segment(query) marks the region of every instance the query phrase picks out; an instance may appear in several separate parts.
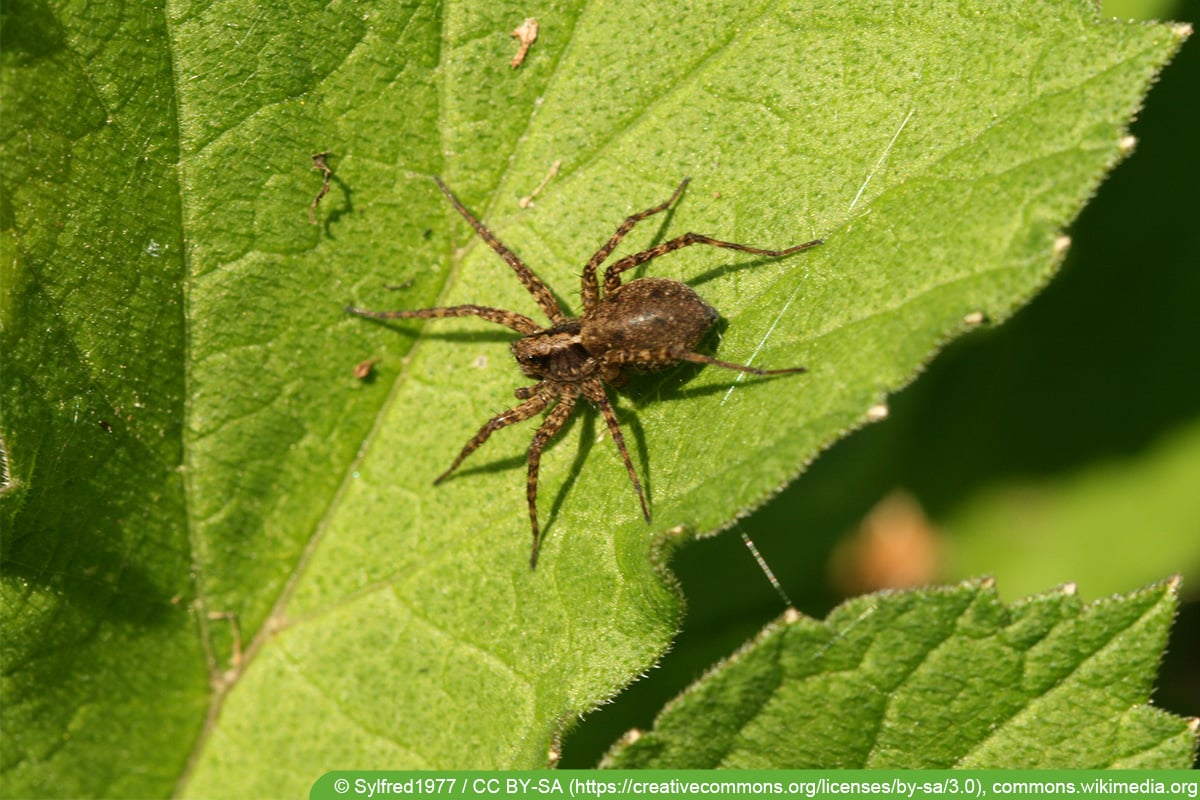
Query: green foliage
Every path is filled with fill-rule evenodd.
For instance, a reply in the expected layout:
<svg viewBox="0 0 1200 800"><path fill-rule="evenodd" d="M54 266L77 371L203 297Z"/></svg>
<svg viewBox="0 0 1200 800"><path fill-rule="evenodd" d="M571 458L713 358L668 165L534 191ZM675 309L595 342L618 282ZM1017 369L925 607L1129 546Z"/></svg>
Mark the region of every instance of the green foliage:
<svg viewBox="0 0 1200 800"><path fill-rule="evenodd" d="M1051 276L1058 233L1121 154L1120 136L1151 77L1179 44L1170 27L1100 24L1087 3L1042 2L996 11L851 3L828 8L713 6L698 26L640 2L618 7L381 3L370 8L222 2L193 7L95 4L65 10L28 0L4 8L2 398L5 793L50 795L297 794L323 769L359 762L411 768L541 766L561 730L651 665L668 645L681 613L657 543L666 531L711 532L763 500L915 372L975 312L1000 321ZM712 369L674 371L637 380L619 404L656 519L647 530L617 455L592 416L581 416L543 459L542 512L548 531L539 570L528 570L522 469L529 429L498 434L455 479L436 489L429 483L518 384L503 337L476 321L387 327L344 316L343 303L395 308L474 301L533 313L529 296L445 205L429 177L437 173L574 307L578 267L625 215L662 200L685 174L694 180L675 213L630 237L629 249L686 229L771 247L824 235L826 246L782 261L756 262L695 248L652 265L654 274L689 280L727 319L712 347L721 357L770 366L809 365L809 376L757 382ZM511 71L511 28L532 14L543 29L524 66ZM307 212L320 181L308 156L331 149L335 184L310 227ZM518 205L557 160L563 167L530 209ZM355 363L378 357L374 381L352 378Z"/></svg>
<svg viewBox="0 0 1200 800"><path fill-rule="evenodd" d="M1195 668L1200 662L1200 570L1191 448L1200 411L1200 371L1180 368L1191 361L1191 343L1200 340L1200 319L1191 308L1200 292L1200 234L1193 222L1200 173L1192 133L1200 123L1200 109L1190 100L1200 92L1200 50L1188 45L1160 77L1130 131L1137 137L1136 155L1119 165L1068 231L1072 241L1059 276L1009 323L963 337L938 356L915 383L889 398L889 418L834 443L795 483L738 524L756 543L798 608L818 618L846 598L829 585L830 554L882 499L900 490L920 503L944 555L934 581L952 582L973 576L994 575L1001 595L1009 601L1072 580L1089 599L1129 590L1176 571L1183 576L1183 604L1156 688L1155 704L1187 716L1200 715ZM763 579L738 535L706 539L680 552L671 564L689 600L683 631L659 667L584 722L565 742L563 767L592 766L622 732L652 725L655 710L781 612L780 598ZM1198 20L1194 2L1165 13L1166 18ZM1089 499L1101 504L1100 514L1086 509Z"/></svg>
<svg viewBox="0 0 1200 800"><path fill-rule="evenodd" d="M1087 573L1077 575L1097 592L1116 585L1132 572L1163 575L1183 565L1200 565L1200 505L1195 498L1195 487L1200 485L1200 425L1193 423L1130 462L1103 462L1069 477L1039 482L1029 481L998 485L972 499L947 520L947 527L956 532L952 569L968 574L993 569L1012 574L1019 584L1005 589L1017 596L1055 579L1051 572L1080 552L1095 551ZM1130 531L1155 531L1153 546L1128 542ZM1040 557L1015 563L1019 554L1036 551Z"/></svg>
<svg viewBox="0 0 1200 800"><path fill-rule="evenodd" d="M1150 679L1177 609L1175 582L1085 606L1072 590L1037 597L1006 607L988 582L956 587L864 596L840 606L823 622L797 616L769 627L756 641L717 668L666 708L652 731L614 748L605 765L617 768L973 768L1080 769L1189 768L1196 751L1196 736L1188 721L1149 707Z"/></svg>

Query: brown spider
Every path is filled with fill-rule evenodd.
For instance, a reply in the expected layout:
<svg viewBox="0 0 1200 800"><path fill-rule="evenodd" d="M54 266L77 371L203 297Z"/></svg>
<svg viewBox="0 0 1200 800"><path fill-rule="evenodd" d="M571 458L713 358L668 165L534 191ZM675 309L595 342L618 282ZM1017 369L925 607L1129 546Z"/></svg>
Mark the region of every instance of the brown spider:
<svg viewBox="0 0 1200 800"><path fill-rule="evenodd" d="M458 212L512 269L553 324L546 329L524 315L511 311L476 305L393 311L371 311L347 305L347 313L381 319L419 319L475 316L510 328L524 335L510 345L522 372L539 383L515 389L515 397L524 402L490 419L466 445L447 470L435 479L435 485L443 481L497 430L529 418L551 407L534 436L528 451L527 499L533 537L530 565L536 568L540 539L536 502L540 459L543 449L569 418L581 394L599 408L623 460L647 522L651 514L604 384L623 385L627 368L647 371L662 369L683 361L715 365L759 376L804 372L804 367L768 370L727 362L692 351L720 316L685 283L663 278L639 278L622 285L620 274L672 251L695 244L705 244L775 258L822 244L818 239L781 250L767 250L719 240L691 232L613 262L605 271L603 298L598 285L597 270L636 223L671 206L689 182L685 179L667 201L627 218L585 265L582 276L583 314L577 318L567 317L546 285L485 226L468 211L438 177L434 180Z"/></svg>

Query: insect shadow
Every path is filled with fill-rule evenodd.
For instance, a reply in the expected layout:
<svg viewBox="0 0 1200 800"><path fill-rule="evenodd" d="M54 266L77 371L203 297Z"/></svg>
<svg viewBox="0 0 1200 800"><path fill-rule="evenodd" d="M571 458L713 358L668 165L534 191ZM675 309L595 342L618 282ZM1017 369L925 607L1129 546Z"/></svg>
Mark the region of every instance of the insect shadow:
<svg viewBox="0 0 1200 800"><path fill-rule="evenodd" d="M338 187L341 202L333 206L326 215L322 223L322 234L330 239L337 239L333 228L342 218L353 214L355 210L353 199L353 191L350 186L335 173L331 173L329 177L330 183Z"/></svg>
<svg viewBox="0 0 1200 800"><path fill-rule="evenodd" d="M630 457L617 416L605 386L621 387L628 382L630 371L658 371L686 362L698 366L713 365L761 377L805 372L804 366L769 370L722 360L696 352L695 348L721 317L685 283L665 278L645 277L623 282L622 274L678 249L701 244L777 259L822 244L820 239L778 250L759 248L689 232L610 263L600 283L597 271L638 222L670 209L689 183L685 178L666 201L628 217L586 263L581 276L582 314L569 318L552 291L530 268L464 207L443 182L433 178L455 209L487 245L508 264L552 324L545 326L518 312L473 304L412 310L374 311L347 305L346 313L378 319L431 319L475 316L523 334L509 345L522 372L537 383L513 391L520 403L488 420L434 483L442 483L496 431L546 412L528 447L526 493L532 533L531 568L536 566L541 540L537 509L538 478L542 451L570 420L581 396L598 408L622 459L647 523L652 519L643 487Z"/></svg>

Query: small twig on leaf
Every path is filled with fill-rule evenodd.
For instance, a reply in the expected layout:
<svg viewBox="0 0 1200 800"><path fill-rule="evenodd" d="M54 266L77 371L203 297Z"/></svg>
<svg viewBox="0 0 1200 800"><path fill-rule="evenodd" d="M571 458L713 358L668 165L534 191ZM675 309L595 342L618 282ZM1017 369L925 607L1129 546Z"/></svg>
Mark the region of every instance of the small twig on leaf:
<svg viewBox="0 0 1200 800"><path fill-rule="evenodd" d="M318 169L322 171L324 175L322 187L312 202L309 209L309 223L314 225L318 224L315 216L315 212L321 200L330 190L332 172L327 163L326 158L330 154L329 150L312 155L313 169Z"/></svg>
<svg viewBox="0 0 1200 800"><path fill-rule="evenodd" d="M551 167L548 173L530 195L520 198L517 204L522 208L528 208L533 205L533 200L545 187L552 178L557 174L561 164L561 160L556 160Z"/></svg>

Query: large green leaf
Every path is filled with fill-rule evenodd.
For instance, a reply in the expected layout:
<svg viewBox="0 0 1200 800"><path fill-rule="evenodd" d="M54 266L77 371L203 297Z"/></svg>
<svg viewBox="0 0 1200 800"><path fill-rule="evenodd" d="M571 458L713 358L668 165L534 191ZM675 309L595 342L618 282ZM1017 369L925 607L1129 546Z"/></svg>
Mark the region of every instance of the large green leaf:
<svg viewBox="0 0 1200 800"><path fill-rule="evenodd" d="M765 498L919 367L970 313L1001 320L1051 275L1058 233L1121 153L1121 130L1180 36L1168 27L1100 24L1088 3L1044 2L997 10L945 6L723 4L680 15L673 6L342 5L52 6L28 0L5 7L3 253L4 633L5 792L73 795L227 794L235 773L238 792L296 793L329 766L538 766L567 722L617 691L666 649L680 611L653 544L666 530L712 531ZM651 264L653 274L690 280L726 317L719 356L769 366L809 365L812 374L761 382L714 369L678 370L635 381L619 412L656 517L648 529L602 423L584 414L544 457L541 515L548 528L541 566L530 572L521 467L530 429L501 432L451 482L430 486L457 450L520 384L502 336L475 321L387 327L343 316L343 303L396 308L471 301L535 312L529 296L438 195L430 176L438 173L573 306L579 266L627 214L663 200L685 174L694 181L673 213L636 231L623 251L687 229L769 247L825 236L826 246L782 261L754 261L698 247ZM337 177L313 227L306 215L320 181L307 157L328 148ZM543 33L520 70L510 70L513 26L536 15ZM518 205L557 160L563 167L530 209ZM357 382L352 366L379 357L375 381Z"/></svg>
<svg viewBox="0 0 1200 800"><path fill-rule="evenodd" d="M864 768L1187 769L1198 748L1195 723L1148 706L1153 675L1177 607L1176 580L1085 606L1071 588L1005 607L988 581L946 588L863 596L838 607L823 623L796 614L765 630L757 640L701 680L665 710L651 732L630 736L611 751L606 764L618 768Z"/></svg>

